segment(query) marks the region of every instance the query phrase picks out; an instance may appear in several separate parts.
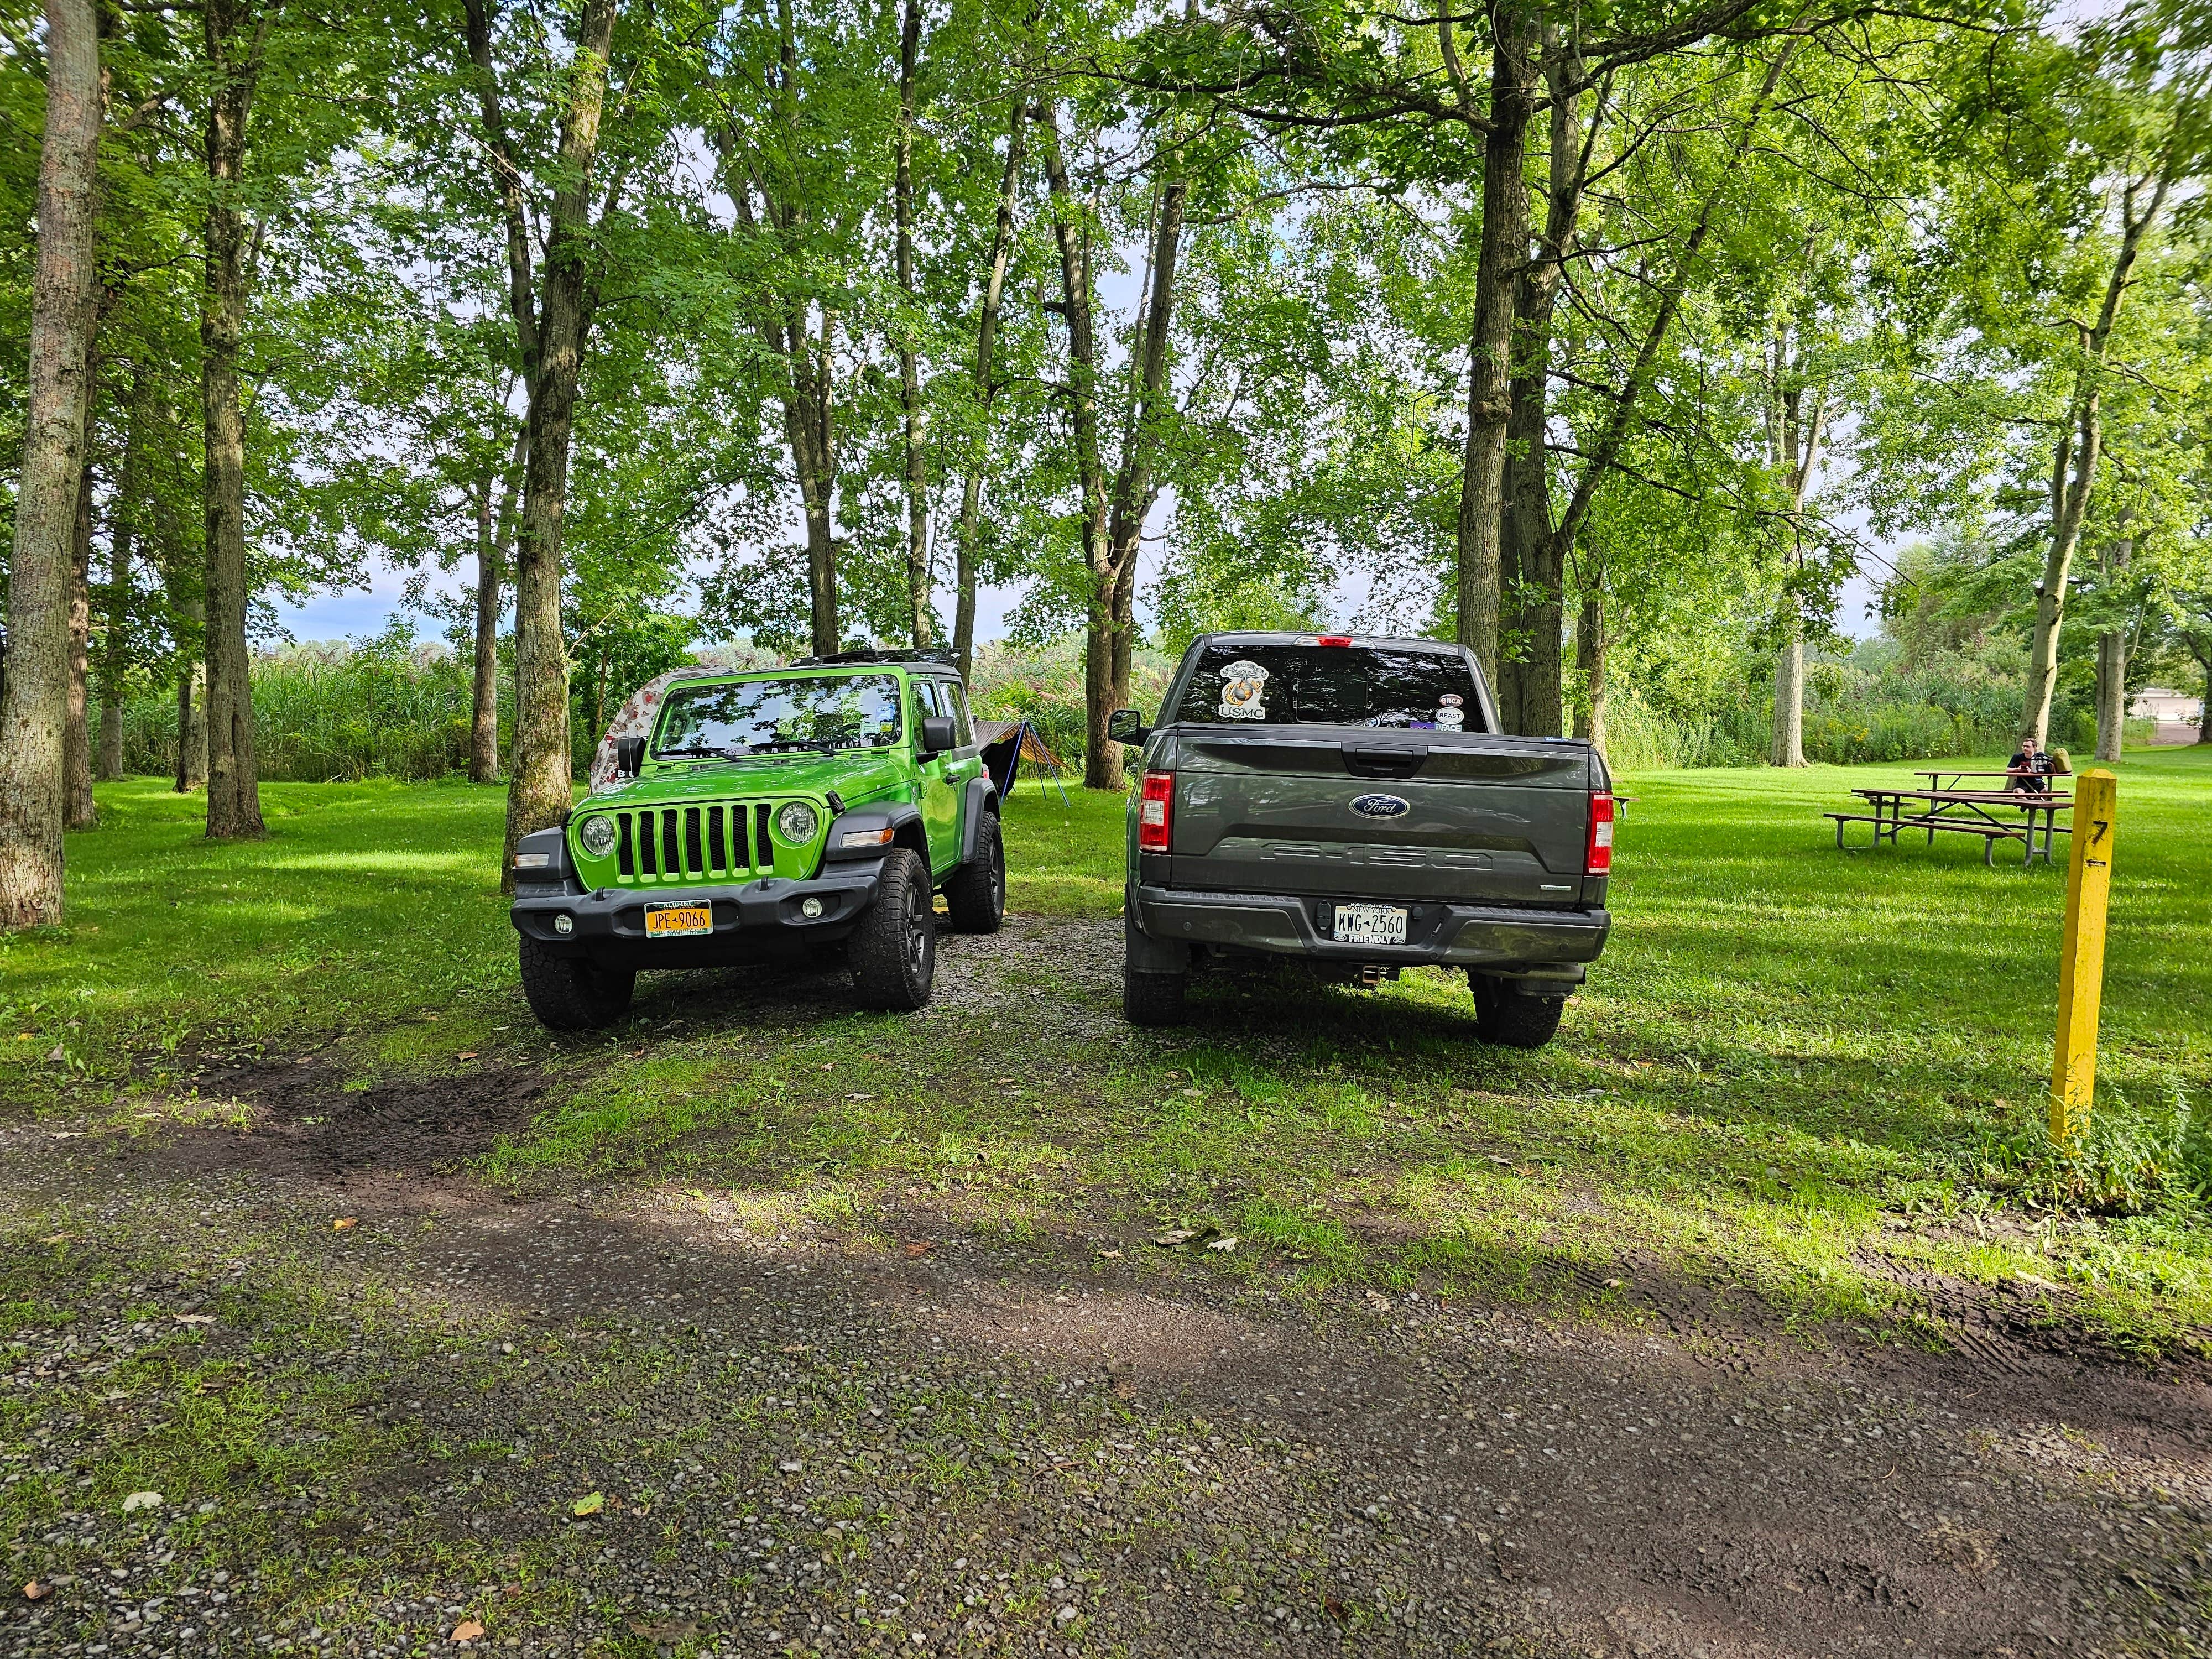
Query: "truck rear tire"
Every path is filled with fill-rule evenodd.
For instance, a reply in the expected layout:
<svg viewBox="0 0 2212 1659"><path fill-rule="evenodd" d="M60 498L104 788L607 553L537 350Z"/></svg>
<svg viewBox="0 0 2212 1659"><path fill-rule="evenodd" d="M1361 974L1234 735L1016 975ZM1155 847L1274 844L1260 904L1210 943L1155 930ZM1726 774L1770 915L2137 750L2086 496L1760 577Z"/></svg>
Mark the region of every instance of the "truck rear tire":
<svg viewBox="0 0 2212 1659"><path fill-rule="evenodd" d="M1556 1033L1563 1016L1565 998L1558 996L1526 995L1502 986L1485 975L1471 973L1478 1039L1486 1043L1532 1050L1545 1047Z"/></svg>
<svg viewBox="0 0 2212 1659"><path fill-rule="evenodd" d="M1164 1027L1182 1024L1186 1017L1185 1000L1188 973L1158 973L1135 969L1124 965L1123 1012L1126 1021L1139 1027Z"/></svg>
<svg viewBox="0 0 2212 1659"><path fill-rule="evenodd" d="M850 935L849 956L856 998L863 1007L891 1012L911 1012L927 1003L933 984L935 916L928 872L920 857L905 848L895 848L886 855L879 875L877 898Z"/></svg>
<svg viewBox="0 0 2212 1659"><path fill-rule="evenodd" d="M1000 822L997 812L986 812L978 824L974 857L958 869L944 887L950 922L953 931L969 934L991 934L998 931L1004 915L1006 892L1006 868Z"/></svg>
<svg viewBox="0 0 2212 1659"><path fill-rule="evenodd" d="M606 969L583 957L557 954L526 933L520 938L520 976L525 994L535 1017L548 1029L561 1030L600 1030L615 1023L629 1008L634 994L635 971Z"/></svg>

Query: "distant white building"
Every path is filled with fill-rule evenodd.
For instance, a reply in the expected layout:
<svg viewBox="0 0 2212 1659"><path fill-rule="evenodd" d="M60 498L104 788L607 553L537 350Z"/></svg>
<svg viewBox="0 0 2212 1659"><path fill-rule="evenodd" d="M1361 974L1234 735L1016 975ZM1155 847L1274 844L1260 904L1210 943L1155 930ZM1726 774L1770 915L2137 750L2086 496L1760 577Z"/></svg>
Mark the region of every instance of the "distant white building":
<svg viewBox="0 0 2212 1659"><path fill-rule="evenodd" d="M2203 720L2204 702L2203 697L2164 688L2148 687L2137 693L2130 704L2130 717L2156 722L2152 742L2158 744L2175 744L2196 742Z"/></svg>

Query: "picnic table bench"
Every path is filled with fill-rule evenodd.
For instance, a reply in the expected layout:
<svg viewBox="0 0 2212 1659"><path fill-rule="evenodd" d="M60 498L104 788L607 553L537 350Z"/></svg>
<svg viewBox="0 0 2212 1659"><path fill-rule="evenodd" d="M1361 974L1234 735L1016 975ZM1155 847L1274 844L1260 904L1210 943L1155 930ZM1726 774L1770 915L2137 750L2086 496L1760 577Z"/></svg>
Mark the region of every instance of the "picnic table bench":
<svg viewBox="0 0 2212 1659"><path fill-rule="evenodd" d="M1984 838L1984 863L1991 866L1996 841L2018 839L2025 842L2023 868L2028 867L2038 856L2051 864L2053 836L2071 831L2056 827L2057 813L2070 810L2072 797L2044 791L1966 789L1931 786L1924 788L1866 787L1851 792L1869 803L1871 811L1824 813L1836 823L1837 847L1843 849L1844 824L1860 821L1872 825L1875 846L1887 837L1893 846L1902 828L1925 830L1930 845L1938 832L1976 835ZM1999 814L2007 809L2022 816L2008 821ZM1906 803L1918 804L1908 816ZM1975 775L1950 773L1940 775L1958 777Z"/></svg>

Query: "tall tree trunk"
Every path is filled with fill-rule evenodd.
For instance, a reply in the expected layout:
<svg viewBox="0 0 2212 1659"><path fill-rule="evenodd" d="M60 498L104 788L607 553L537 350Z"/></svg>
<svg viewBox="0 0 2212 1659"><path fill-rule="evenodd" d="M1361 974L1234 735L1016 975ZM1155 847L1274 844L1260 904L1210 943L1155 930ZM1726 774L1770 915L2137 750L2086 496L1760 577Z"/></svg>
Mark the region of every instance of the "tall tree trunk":
<svg viewBox="0 0 2212 1659"><path fill-rule="evenodd" d="M931 644L931 576L927 543L927 497L922 397L913 339L915 303L913 240L915 210L912 172L913 137L916 114L916 76L921 27L920 0L906 0L901 40L899 89L900 115L896 141L895 197L896 277L909 311L901 323L898 350L903 419L904 484L908 517L906 574L912 646L919 650Z"/></svg>
<svg viewBox="0 0 2212 1659"><path fill-rule="evenodd" d="M1802 513L1817 453L1824 416L1820 398L1808 401L1802 384L1803 354L1801 347L1793 360L1787 338L1778 338L1771 348L1771 394L1769 399L1770 462L1781 472L1789 505L1790 547L1783 601L1784 641L1778 653L1770 760L1778 768L1802 768L1806 764L1802 744L1805 673L1802 599L1794 584L1794 574L1802 565Z"/></svg>
<svg viewBox="0 0 2212 1659"><path fill-rule="evenodd" d="M1540 32L1551 98L1544 224L1533 256L1523 264L1515 284L1515 321L1500 538L1500 658L1497 689L1506 731L1530 735L1557 736L1565 730L1562 674L1566 547L1554 534L1548 453L1548 386L1554 313L1565 263L1577 250L1577 226L1589 161L1577 84L1583 67L1547 20ZM1601 90L1592 126L1604 119L1604 94Z"/></svg>
<svg viewBox="0 0 2212 1659"><path fill-rule="evenodd" d="M1585 590L1577 630L1577 669L1583 688L1581 705L1577 709L1574 736L1589 741L1603 755L1608 744L1607 718L1609 691L1606 678L1606 659L1608 641L1602 592L1594 586Z"/></svg>
<svg viewBox="0 0 2212 1659"><path fill-rule="evenodd" d="M2065 478L2070 447L2073 474L2055 501L2051 540L2039 589L2021 733L2045 743L2056 677L2057 650L2073 554L2078 544L2089 497L2096 482L2102 443L2101 377L2112 330L2130 283L2132 269L2168 193L2183 147L2178 135L2169 137L2167 155L2154 180L2130 180L2124 191L2121 240L2097 321L2083 331L2067 428L2057 447L2054 477Z"/></svg>
<svg viewBox="0 0 2212 1659"><path fill-rule="evenodd" d="M975 384L977 426L975 453L963 484L957 546L955 649L963 678L972 672L981 496L991 455L991 415L998 388L994 375L994 357L1005 280L1011 259L1028 111L1018 97L1012 105L1008 146L977 330Z"/></svg>
<svg viewBox="0 0 2212 1659"><path fill-rule="evenodd" d="M617 0L586 0L569 71L569 95L562 117L538 329L538 361L531 380L524 508L516 560L517 753L509 790L501 880L511 884L514 849L522 836L562 821L574 799L568 662L561 622L562 538L574 420L592 289L591 202Z"/></svg>
<svg viewBox="0 0 2212 1659"><path fill-rule="evenodd" d="M22 462L16 496L8 599L9 647L4 689L0 689L0 928L58 924L63 917L63 748L66 712L70 568L82 459L97 190L96 153L104 95L94 6L88 0L47 0L46 106L36 199L38 244L32 295Z"/></svg>
<svg viewBox="0 0 2212 1659"><path fill-rule="evenodd" d="M2100 631L2098 640L2096 695L2097 719L2095 759L2100 763L2116 763L2121 759L2124 743L2130 636L2125 626ZM2124 533L2116 538L2105 562L2107 581L2124 580L2132 562L2133 538ZM2123 532L2132 514L2124 507L2118 517Z"/></svg>
<svg viewBox="0 0 2212 1659"><path fill-rule="evenodd" d="M1162 187L1148 260L1151 280L1133 349L1137 371L1136 393L1112 496L1109 535L1110 572L1107 618L1110 647L1105 712L1127 705L1130 698L1135 628L1133 611L1144 525L1158 497L1158 457L1182 236L1188 200L1188 181L1179 174L1182 153L1176 148L1166 158L1172 173ZM1114 763L1112 781L1097 787L1120 787L1121 745L1105 740L1102 714L1097 744Z"/></svg>
<svg viewBox="0 0 2212 1659"><path fill-rule="evenodd" d="M1108 490L1098 427L1098 370L1089 231L1084 208L1073 196L1063 157L1057 103L1048 100L1036 113L1044 137L1042 152L1054 205L1054 231L1060 259L1065 318L1069 331L1069 383L1065 386L1083 515L1083 538L1087 586L1085 672L1085 784L1089 787L1117 790L1123 785L1120 749L1104 738L1105 720L1113 708L1113 596L1116 577L1109 530Z"/></svg>
<svg viewBox="0 0 2212 1659"><path fill-rule="evenodd" d="M806 534L811 653L821 657L842 649L835 514L836 464L834 414L834 315L823 313L818 349L810 337L803 313L787 324L787 356L793 392L785 400L787 433L799 483Z"/></svg>
<svg viewBox="0 0 2212 1659"><path fill-rule="evenodd" d="M206 715L209 737L206 834L216 839L258 837L264 833L259 803L246 622L249 593L246 572L244 436L239 362L247 296L249 248L240 191L252 97L269 18L254 19L252 0L204 0L206 58L213 72L204 133L204 160L210 191L205 216L205 276L201 312L203 425L204 447Z"/></svg>
<svg viewBox="0 0 2212 1659"><path fill-rule="evenodd" d="M1486 678L1495 685L1500 671L1499 635L1504 466L1511 410L1510 386L1514 319L1520 274L1528 256L1529 223L1522 170L1540 68L1535 10L1526 0L1504 0L1494 9L1489 131L1486 134L1474 322L1470 337L1468 421L1456 531L1456 638L1473 650Z"/></svg>
<svg viewBox="0 0 2212 1659"><path fill-rule="evenodd" d="M88 397L86 444L88 459L82 468L72 538L69 617L69 654L64 768L64 829L80 831L95 827L99 817L92 787L92 757L89 724L90 568L93 533L92 507L94 473L88 457L92 438L91 401Z"/></svg>
<svg viewBox="0 0 2212 1659"><path fill-rule="evenodd" d="M2099 763L2115 763L2121 758L2124 729L2127 635L2124 629L2101 630L2097 638L2097 734L2094 757Z"/></svg>
<svg viewBox="0 0 2212 1659"><path fill-rule="evenodd" d="M118 780L124 775L123 684L129 667L129 617L138 505L139 467L145 400L143 365L134 365L129 389L124 446L113 503L107 575L103 599L105 631L100 678L100 708L97 773L103 781Z"/></svg>
<svg viewBox="0 0 2212 1659"><path fill-rule="evenodd" d="M489 479L479 496L472 674L470 779L477 784L496 781L499 770L498 714L498 623L504 607L502 585L513 542L518 489L527 459L527 422L516 437L513 459L501 482L500 499L495 511Z"/></svg>

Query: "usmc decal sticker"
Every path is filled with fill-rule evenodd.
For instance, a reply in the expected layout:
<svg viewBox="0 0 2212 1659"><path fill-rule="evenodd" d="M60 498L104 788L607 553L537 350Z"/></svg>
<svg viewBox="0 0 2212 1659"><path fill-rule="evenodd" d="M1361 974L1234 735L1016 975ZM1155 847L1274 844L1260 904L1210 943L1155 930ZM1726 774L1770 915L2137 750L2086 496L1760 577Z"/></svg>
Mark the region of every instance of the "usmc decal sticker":
<svg viewBox="0 0 2212 1659"><path fill-rule="evenodd" d="M1263 697L1268 672L1263 666L1249 659L1237 659L1219 671L1224 683L1217 714L1223 720L1264 720L1267 716Z"/></svg>

